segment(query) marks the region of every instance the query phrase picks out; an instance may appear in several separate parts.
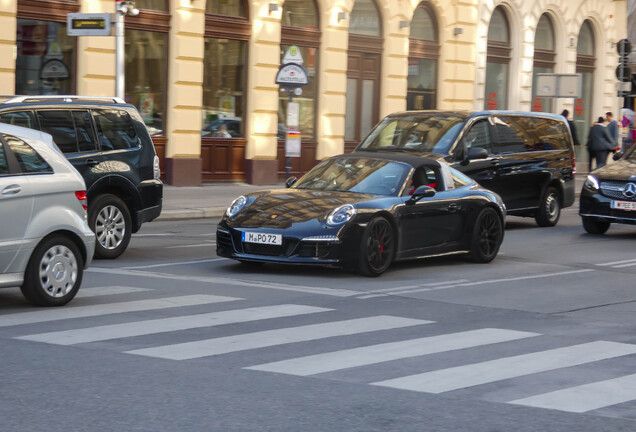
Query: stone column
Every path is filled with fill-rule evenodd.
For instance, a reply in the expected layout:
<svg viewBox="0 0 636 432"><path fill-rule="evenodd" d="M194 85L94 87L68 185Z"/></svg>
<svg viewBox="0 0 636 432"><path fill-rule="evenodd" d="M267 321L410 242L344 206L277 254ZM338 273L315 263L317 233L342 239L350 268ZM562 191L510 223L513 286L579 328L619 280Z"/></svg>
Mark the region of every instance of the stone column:
<svg viewBox="0 0 636 432"><path fill-rule="evenodd" d="M17 0L0 0L0 95L13 95L15 92L15 64L17 52L16 38L17 34Z"/></svg>
<svg viewBox="0 0 636 432"><path fill-rule="evenodd" d="M202 166L201 152L202 98L205 16L205 0L181 1L169 1L172 20L169 38L167 110L168 115L166 131L167 138L166 153L166 182L173 185L184 186L200 185Z"/></svg>

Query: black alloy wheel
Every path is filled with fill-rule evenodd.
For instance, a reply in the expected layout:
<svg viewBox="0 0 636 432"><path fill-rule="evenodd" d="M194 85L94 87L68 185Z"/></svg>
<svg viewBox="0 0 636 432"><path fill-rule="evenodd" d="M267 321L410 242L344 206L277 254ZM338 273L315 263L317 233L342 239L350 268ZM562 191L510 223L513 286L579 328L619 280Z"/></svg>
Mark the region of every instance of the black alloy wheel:
<svg viewBox="0 0 636 432"><path fill-rule="evenodd" d="M384 217L377 217L369 222L365 229L362 237L358 267L358 270L362 275L375 277L380 275L386 271L392 262L395 252L395 238L392 226Z"/></svg>
<svg viewBox="0 0 636 432"><path fill-rule="evenodd" d="M480 212L473 230L470 257L474 262L483 263L487 263L493 260L498 253L501 244L503 240L503 229L502 222L496 210L488 206Z"/></svg>
<svg viewBox="0 0 636 432"><path fill-rule="evenodd" d="M539 227L551 227L556 225L560 217L561 208L560 193L553 187L548 187L545 192L541 200L539 207L535 216L535 219Z"/></svg>
<svg viewBox="0 0 636 432"><path fill-rule="evenodd" d="M610 226L610 222L600 221L595 220L591 218L586 217L582 217L582 223L584 228L587 233L591 234L600 235L605 234L608 230Z"/></svg>

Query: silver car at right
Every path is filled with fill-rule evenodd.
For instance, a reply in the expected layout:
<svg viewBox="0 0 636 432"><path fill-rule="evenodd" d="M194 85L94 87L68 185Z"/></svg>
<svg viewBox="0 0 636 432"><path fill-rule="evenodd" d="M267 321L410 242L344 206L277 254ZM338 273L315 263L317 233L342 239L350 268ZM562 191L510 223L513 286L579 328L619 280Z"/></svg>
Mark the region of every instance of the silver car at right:
<svg viewBox="0 0 636 432"><path fill-rule="evenodd" d="M80 288L84 270L91 262L95 247L95 236L88 226L86 208L87 204L85 183L82 177L57 148L50 135L37 131L20 127L0 124L0 287L20 287L23 295L31 303L38 306L60 306L66 304L74 298Z"/></svg>

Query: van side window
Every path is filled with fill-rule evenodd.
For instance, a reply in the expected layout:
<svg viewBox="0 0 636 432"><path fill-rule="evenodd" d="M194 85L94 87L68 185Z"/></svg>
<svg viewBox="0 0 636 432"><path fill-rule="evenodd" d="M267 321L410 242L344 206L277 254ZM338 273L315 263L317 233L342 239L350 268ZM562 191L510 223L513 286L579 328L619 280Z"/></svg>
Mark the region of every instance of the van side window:
<svg viewBox="0 0 636 432"><path fill-rule="evenodd" d="M483 148L487 150L489 154L493 153L492 139L491 138L488 122L484 120L485 121L480 121L473 125L467 133L464 138L464 142L466 143L466 151L476 147L479 148Z"/></svg>
<svg viewBox="0 0 636 432"><path fill-rule="evenodd" d="M64 153L74 153L78 152L78 148L75 128L71 112L66 110L52 110L50 111L38 111L37 116L40 123L40 127L41 131L48 133L52 136L54 141L60 150Z"/></svg>
<svg viewBox="0 0 636 432"><path fill-rule="evenodd" d="M19 163L20 167L22 173L53 173L53 171L49 164L30 146L22 140L11 135L4 134L3 137L6 142L11 149Z"/></svg>
<svg viewBox="0 0 636 432"><path fill-rule="evenodd" d="M35 129L35 123L33 113L29 111L20 111L18 112L14 112L0 113L0 122L12 125Z"/></svg>
<svg viewBox="0 0 636 432"><path fill-rule="evenodd" d="M494 117L494 122L497 140L497 153L514 153L525 152L527 148L531 146L533 142L533 138L529 135L520 122L524 120L524 118L518 117L507 117Z"/></svg>
<svg viewBox="0 0 636 432"><path fill-rule="evenodd" d="M533 118L534 126L535 141L534 148L536 150L564 150L568 148L568 144L571 140L569 130L564 122L553 119Z"/></svg>
<svg viewBox="0 0 636 432"><path fill-rule="evenodd" d="M139 147L139 140L136 133L133 122L129 114L122 110L94 110L94 117L96 121L98 135L100 144L103 150L115 150Z"/></svg>

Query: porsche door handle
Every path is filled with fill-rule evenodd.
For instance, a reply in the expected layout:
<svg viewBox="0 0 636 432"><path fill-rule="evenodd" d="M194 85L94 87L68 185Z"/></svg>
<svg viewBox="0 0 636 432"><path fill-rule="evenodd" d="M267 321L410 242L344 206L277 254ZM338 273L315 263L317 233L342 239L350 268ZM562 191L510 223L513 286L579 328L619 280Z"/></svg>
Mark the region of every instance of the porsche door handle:
<svg viewBox="0 0 636 432"><path fill-rule="evenodd" d="M99 163L99 161L92 159L88 159L87 161L86 159L85 165L89 167L94 167L98 165Z"/></svg>
<svg viewBox="0 0 636 432"><path fill-rule="evenodd" d="M8 196L15 195L21 192L22 189L20 185L12 185L5 187L2 191L2 195L4 196Z"/></svg>
<svg viewBox="0 0 636 432"><path fill-rule="evenodd" d="M457 211L458 209L458 205L455 203L451 203L453 204L449 204L448 208L447 206L447 211L451 213L453 213Z"/></svg>
<svg viewBox="0 0 636 432"><path fill-rule="evenodd" d="M500 159L498 158L494 158L493 160L492 158L490 162L492 166L498 166L500 163Z"/></svg>

